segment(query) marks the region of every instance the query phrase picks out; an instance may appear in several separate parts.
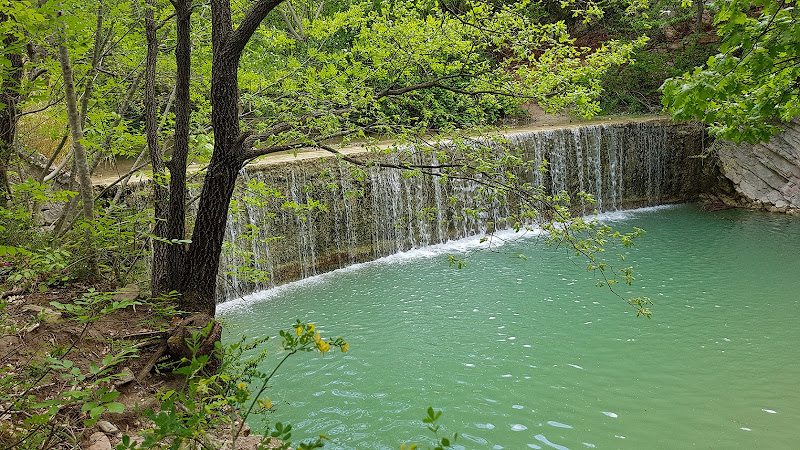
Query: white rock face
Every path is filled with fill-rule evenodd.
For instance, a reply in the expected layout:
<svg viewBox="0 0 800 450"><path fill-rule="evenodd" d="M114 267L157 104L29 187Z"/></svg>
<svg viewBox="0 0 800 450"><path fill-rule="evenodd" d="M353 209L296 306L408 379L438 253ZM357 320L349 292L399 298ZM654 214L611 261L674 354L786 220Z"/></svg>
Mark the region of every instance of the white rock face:
<svg viewBox="0 0 800 450"><path fill-rule="evenodd" d="M723 141L715 142L714 147L720 160L722 171L733 183L738 193L750 201L752 206L780 212L800 211L800 118L795 118L786 126L784 131L776 135L767 143L754 144L735 144Z"/></svg>

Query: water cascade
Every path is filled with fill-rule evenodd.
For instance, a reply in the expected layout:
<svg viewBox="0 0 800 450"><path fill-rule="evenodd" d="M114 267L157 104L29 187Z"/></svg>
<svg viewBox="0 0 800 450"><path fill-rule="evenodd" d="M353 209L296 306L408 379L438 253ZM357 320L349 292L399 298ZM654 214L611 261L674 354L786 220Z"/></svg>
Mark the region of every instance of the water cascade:
<svg viewBox="0 0 800 450"><path fill-rule="evenodd" d="M350 167L333 157L260 164L243 169L230 213L221 268L220 294L224 298L232 298L342 267L399 252L486 232L510 212L506 203L496 202L475 217L463 214L464 208L477 208L474 197L477 186L464 180L441 181L430 177L405 177L399 170L373 167L368 169L365 177L354 177ZM535 168L547 160L548 172L532 170L523 175L550 192L590 193L597 202L590 208L605 211L692 200L705 188L702 161L690 157L700 153L701 128L692 126L672 124L664 119L644 120L516 131L508 134L502 144L518 147ZM430 163L431 156L421 152L412 155L417 163Z"/></svg>

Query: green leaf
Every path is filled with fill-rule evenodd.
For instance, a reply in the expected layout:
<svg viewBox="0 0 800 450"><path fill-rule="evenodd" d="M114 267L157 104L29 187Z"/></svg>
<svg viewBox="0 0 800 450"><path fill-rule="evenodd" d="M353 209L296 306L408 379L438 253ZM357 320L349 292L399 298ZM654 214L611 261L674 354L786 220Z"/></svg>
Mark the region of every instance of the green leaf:
<svg viewBox="0 0 800 450"><path fill-rule="evenodd" d="M102 405L94 407L90 410L89 411L90 416L93 420L99 418L102 413L106 410L106 407Z"/></svg>
<svg viewBox="0 0 800 450"><path fill-rule="evenodd" d="M81 412L85 412L91 410L95 408L99 405L97 402L85 402L81 407Z"/></svg>
<svg viewBox="0 0 800 450"><path fill-rule="evenodd" d="M110 391L112 392L107 392L101 396L100 401L101 402L109 402L119 397L120 393L121 392L115 391Z"/></svg>
<svg viewBox="0 0 800 450"><path fill-rule="evenodd" d="M124 412L125 406L124 404L117 402L110 402L105 405L106 409L107 408L110 413L119 414L123 412Z"/></svg>

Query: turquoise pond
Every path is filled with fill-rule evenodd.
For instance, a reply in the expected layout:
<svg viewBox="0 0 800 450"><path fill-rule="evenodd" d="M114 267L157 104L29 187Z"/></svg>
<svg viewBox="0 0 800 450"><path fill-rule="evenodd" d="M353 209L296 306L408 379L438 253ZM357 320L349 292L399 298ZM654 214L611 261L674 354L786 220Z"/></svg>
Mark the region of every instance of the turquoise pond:
<svg viewBox="0 0 800 450"><path fill-rule="evenodd" d="M404 442L428 444L432 436L420 422L428 406L443 410L441 427L448 436L457 431L459 448L799 448L800 439L800 217L732 210L706 213L691 204L600 215L602 220L626 232L637 226L648 231L631 249L608 249L611 255L622 251L636 272L635 284L618 288L624 296L648 296L654 300L652 320L636 317L635 311L606 289L597 287L585 261L570 257L566 250L546 247L539 237L507 235L490 250L475 238L401 254L294 283L220 305L220 315L227 324L225 342L234 342L241 336L274 336L298 319L316 324L324 337L343 337L351 344L349 353L299 354L290 359L273 380L268 395L276 406L267 420L293 423L295 440L325 434L332 440L325 448L396 449ZM447 266L448 253L465 257L469 263L462 270ZM264 344L272 352L265 368L278 362L279 337Z"/></svg>

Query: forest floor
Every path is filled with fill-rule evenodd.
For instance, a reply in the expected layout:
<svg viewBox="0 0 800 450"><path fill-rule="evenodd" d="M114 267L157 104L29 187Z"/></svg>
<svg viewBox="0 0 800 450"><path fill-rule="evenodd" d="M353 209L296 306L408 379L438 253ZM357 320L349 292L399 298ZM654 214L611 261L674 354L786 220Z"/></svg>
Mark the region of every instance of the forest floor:
<svg viewBox="0 0 800 450"><path fill-rule="evenodd" d="M64 361L88 375L84 387L90 386L92 365L102 368L104 357L123 354L110 373L117 374L106 386L121 393L114 401L126 406L122 413L104 412L97 423L91 426L84 425L89 413L80 411L80 402L62 407L58 415L59 422L67 425L59 428L48 445L48 449L75 449L108 450L120 443L124 434L141 443L138 433L153 426L143 413L148 409L159 410L158 392L182 389L186 379L156 366L151 371L149 361L159 347L163 335L181 319L168 315L172 310L167 304L149 303L128 306L105 314L97 314L93 320L81 320L81 316L59 308L52 303L68 305L97 298L86 292L102 291L102 287L77 283L61 288L51 288L47 291L5 296L4 304L0 303L0 325L5 326L0 335L0 388L5 390L0 399L0 448L40 448L25 442L14 443L29 435L32 427L22 426L23 420L36 412L16 409L8 399L33 397L39 401L62 397L64 392L76 389L73 377L63 375L67 372L53 369L46 359L50 357ZM140 295L136 286L117 291L112 301L132 301ZM237 440L236 449L255 449L260 436Z"/></svg>

